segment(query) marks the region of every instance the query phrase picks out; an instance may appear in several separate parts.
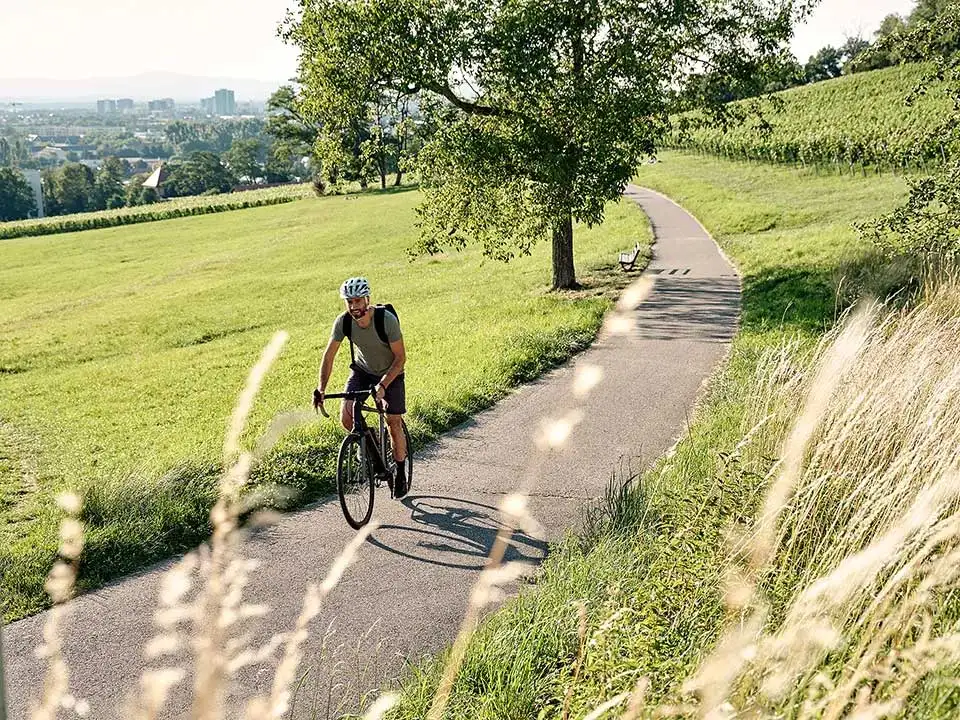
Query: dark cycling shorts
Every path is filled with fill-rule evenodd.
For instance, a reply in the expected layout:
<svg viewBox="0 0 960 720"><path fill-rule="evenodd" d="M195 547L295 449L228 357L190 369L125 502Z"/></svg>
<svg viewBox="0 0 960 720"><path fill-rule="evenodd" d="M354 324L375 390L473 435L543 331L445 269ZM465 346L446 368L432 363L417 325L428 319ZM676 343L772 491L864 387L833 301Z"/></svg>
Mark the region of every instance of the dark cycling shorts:
<svg viewBox="0 0 960 720"><path fill-rule="evenodd" d="M387 406L387 415L402 415L406 413L405 396L405 381L404 374L400 374L385 390L385 399ZM369 373L355 366L351 366L351 372L346 384L345 392L353 392L371 390L380 382L380 377Z"/></svg>

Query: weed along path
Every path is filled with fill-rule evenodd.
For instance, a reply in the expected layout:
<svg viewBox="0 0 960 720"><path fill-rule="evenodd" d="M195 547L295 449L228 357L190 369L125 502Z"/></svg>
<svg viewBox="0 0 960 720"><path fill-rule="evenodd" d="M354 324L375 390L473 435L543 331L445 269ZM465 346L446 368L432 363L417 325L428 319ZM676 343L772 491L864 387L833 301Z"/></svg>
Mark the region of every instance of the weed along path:
<svg viewBox="0 0 960 720"><path fill-rule="evenodd" d="M530 481L529 510L544 528L543 537L517 533L507 558L536 564L546 556L547 544L576 524L587 501L600 496L622 457L639 469L664 452L684 430L701 385L724 356L739 320L739 278L697 221L672 202L655 193L631 186L625 194L649 215L657 238L653 260L643 277L627 291L595 345L568 364L527 385L422 451L415 465L413 491L402 501L390 501L384 488L377 497L375 513L381 523L312 623L292 712L293 717L327 716L365 702L364 695L400 672L405 661L439 650L453 639L466 608L471 588L500 527L498 504L526 478ZM144 659L143 648L154 634L153 619L164 565L83 596L71 603L63 623L63 645L71 694L90 703L92 718L121 717L127 695L138 688L141 672L173 663ZM287 516L272 527L255 532L245 547L247 555L260 561L246 592L246 602L269 605L270 614L251 625L254 646L295 626L307 583L319 581L352 535L335 500ZM3 641L10 718L28 718L31 701L42 692L43 664L36 656L47 612L5 627ZM565 446L545 454L531 441L545 418L570 417L572 411L579 418ZM245 697L270 690L275 662L243 669L234 687ZM174 689L164 717L189 716L193 684L189 675ZM579 370L599 366L601 381L583 399L571 392Z"/></svg>

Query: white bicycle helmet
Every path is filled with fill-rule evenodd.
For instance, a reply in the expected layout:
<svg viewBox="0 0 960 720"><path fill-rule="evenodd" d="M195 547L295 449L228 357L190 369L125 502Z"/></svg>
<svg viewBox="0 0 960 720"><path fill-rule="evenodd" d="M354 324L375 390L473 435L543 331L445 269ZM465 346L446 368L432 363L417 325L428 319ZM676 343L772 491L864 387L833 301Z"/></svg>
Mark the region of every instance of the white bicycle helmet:
<svg viewBox="0 0 960 720"><path fill-rule="evenodd" d="M353 277L344 281L340 289L340 296L344 299L349 299L367 297L370 295L370 288L367 279L363 277Z"/></svg>

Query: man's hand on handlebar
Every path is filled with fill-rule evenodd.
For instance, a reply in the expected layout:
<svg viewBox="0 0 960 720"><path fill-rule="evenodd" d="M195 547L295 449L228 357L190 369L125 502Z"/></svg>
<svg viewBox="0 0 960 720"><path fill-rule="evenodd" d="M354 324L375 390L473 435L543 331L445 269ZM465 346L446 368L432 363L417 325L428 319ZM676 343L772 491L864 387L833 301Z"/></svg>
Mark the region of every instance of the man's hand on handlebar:
<svg viewBox="0 0 960 720"><path fill-rule="evenodd" d="M313 406L315 411L320 413L326 417L327 415L324 406L324 402L325 392L316 387L313 391Z"/></svg>

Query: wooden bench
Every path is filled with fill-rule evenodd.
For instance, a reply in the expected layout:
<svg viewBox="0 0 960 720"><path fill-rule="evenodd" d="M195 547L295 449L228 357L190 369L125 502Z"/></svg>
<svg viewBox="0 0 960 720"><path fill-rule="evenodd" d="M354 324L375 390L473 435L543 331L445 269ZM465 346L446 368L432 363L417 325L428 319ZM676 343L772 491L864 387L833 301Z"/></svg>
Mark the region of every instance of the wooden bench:
<svg viewBox="0 0 960 720"><path fill-rule="evenodd" d="M641 247L639 242L637 242L632 252L620 252L618 261L621 267L625 271L630 271L634 269L636 263L640 253Z"/></svg>

